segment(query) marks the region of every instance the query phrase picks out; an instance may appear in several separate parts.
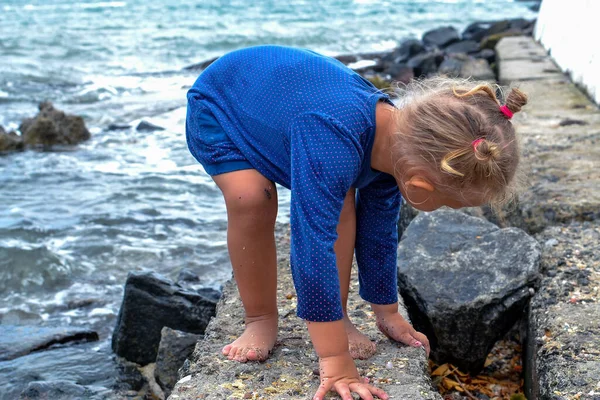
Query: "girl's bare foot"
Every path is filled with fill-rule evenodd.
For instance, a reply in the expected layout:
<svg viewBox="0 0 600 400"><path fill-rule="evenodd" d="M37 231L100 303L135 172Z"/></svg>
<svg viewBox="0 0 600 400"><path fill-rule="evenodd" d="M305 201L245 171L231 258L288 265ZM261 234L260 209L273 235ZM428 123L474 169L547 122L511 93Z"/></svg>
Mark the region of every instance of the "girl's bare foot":
<svg viewBox="0 0 600 400"><path fill-rule="evenodd" d="M277 336L278 318L278 314L270 314L255 318L246 318L246 328L242 335L232 343L226 346L222 349L222 353L230 360L234 360L239 362L256 361L263 361L267 359L275 343Z"/></svg>
<svg viewBox="0 0 600 400"><path fill-rule="evenodd" d="M349 344L349 352L353 359L367 359L374 355L377 346L365 335L358 330L346 315L344 317L344 322Z"/></svg>
<svg viewBox="0 0 600 400"><path fill-rule="evenodd" d="M427 356L429 356L430 350L430 346L429 341L425 335L415 330L398 312L394 313L391 313L384 316L377 316L377 326L380 331L388 337L396 341L415 347L421 347L425 349Z"/></svg>

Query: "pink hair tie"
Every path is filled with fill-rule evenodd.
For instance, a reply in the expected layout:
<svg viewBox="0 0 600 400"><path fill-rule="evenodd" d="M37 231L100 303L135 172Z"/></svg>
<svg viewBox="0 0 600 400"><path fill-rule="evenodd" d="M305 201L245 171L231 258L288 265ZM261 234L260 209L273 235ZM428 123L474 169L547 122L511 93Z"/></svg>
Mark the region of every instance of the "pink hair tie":
<svg viewBox="0 0 600 400"><path fill-rule="evenodd" d="M471 144L472 146L474 151L476 152L476 149L479 144L485 140L485 138L480 138L473 140Z"/></svg>
<svg viewBox="0 0 600 400"><path fill-rule="evenodd" d="M500 111L508 118L506 119L510 119L512 118L514 114L513 113L507 106L508 105L503 105L501 106L500 107Z"/></svg>

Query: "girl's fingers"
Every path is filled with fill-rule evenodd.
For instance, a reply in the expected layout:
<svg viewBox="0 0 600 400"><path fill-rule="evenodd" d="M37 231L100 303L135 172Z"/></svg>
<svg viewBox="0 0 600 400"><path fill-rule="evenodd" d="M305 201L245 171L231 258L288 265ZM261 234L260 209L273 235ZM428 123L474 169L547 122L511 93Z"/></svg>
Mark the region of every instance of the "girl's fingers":
<svg viewBox="0 0 600 400"><path fill-rule="evenodd" d="M331 387L331 384L326 381L322 381L316 393L313 398L313 400L323 400L329 391Z"/></svg>
<svg viewBox="0 0 600 400"><path fill-rule="evenodd" d="M339 383L341 384L334 385L335 389L342 399L343 400L353 400L350 390L347 384Z"/></svg>
<svg viewBox="0 0 600 400"><path fill-rule="evenodd" d="M389 397L385 392L384 390L380 389L370 385L368 385L368 388L371 393L379 398L383 400L387 400Z"/></svg>
<svg viewBox="0 0 600 400"><path fill-rule="evenodd" d="M350 389L354 392L359 394L362 400L374 400L373 396L369 388L369 385L358 383L353 383L355 384L350 384Z"/></svg>
<svg viewBox="0 0 600 400"><path fill-rule="evenodd" d="M420 341L424 348L425 348L427 356L429 356L430 352L430 345L429 341L425 335L419 332L416 332L416 330L413 336L419 341Z"/></svg>

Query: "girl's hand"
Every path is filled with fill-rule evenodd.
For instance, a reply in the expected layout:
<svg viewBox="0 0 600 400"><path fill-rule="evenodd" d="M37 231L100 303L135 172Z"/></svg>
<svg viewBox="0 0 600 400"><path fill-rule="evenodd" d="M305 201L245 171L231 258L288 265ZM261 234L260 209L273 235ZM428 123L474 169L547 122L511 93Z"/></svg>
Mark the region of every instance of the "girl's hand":
<svg viewBox="0 0 600 400"><path fill-rule="evenodd" d="M339 355L334 355L320 358L320 374L321 384L312 400L323 400L325 396L330 390L334 390L341 396L342 400L353 400L352 393L358 393L361 399L366 400L374 400L376 395L379 399L388 399L388 395L382 390L368 384L368 380L360 378L353 360L348 351Z"/></svg>

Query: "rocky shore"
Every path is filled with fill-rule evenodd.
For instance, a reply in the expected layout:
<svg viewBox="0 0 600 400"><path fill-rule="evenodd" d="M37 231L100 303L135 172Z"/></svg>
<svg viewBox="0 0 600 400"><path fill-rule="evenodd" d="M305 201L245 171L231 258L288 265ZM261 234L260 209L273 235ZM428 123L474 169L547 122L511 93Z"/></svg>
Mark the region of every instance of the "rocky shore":
<svg viewBox="0 0 600 400"><path fill-rule="evenodd" d="M524 142L524 164L529 176L529 185L520 198L519 206L503 218L493 217L493 221L505 226L514 225L536 235L542 255L541 281L529 289L529 296L534 295L528 312L521 310L521 317L529 321L529 332L522 337L526 346L524 357L527 399L599 399L600 393L597 378L600 374L598 322L598 277L600 270L597 256L599 232L596 220L598 212L598 159L596 140L600 112L569 80L553 63L542 48L529 37L503 38L496 47L500 82L504 84L520 84L530 95L531 101L525 112L516 117L515 122ZM215 354L224 338L233 338L240 332L242 319L239 300L231 283L217 308L217 316L208 327L205 339L198 344L192 357L180 371L180 379L170 399L208 398L308 398L318 383L310 370L317 358L308 346L306 334L291 322L284 321L283 334L270 362L262 365L232 365ZM377 338L377 332L368 329L369 315L366 309L358 313L353 299L352 315L361 327L378 341L380 355L359 365L364 373L369 374L395 398L410 399L440 398L431 389L426 369L420 367L411 374L392 363L392 375L388 378L383 367L385 360L397 346ZM287 319L293 309L293 293L286 295L280 291L280 311ZM405 348L404 362L419 364L420 356ZM240 326L229 327L225 322L233 316ZM399 387L389 384L390 380L397 380ZM405 380L414 386L403 386L401 382ZM289 290L283 281L282 291ZM378 369L370 372L369 365Z"/></svg>
<svg viewBox="0 0 600 400"><path fill-rule="evenodd" d="M407 83L412 79L432 76L440 74L451 77L471 78L477 80L495 80L497 68L495 46L502 37L531 35L535 24L535 20L517 19L508 20L482 21L472 23L462 32L451 26L442 27L426 32L421 39L404 39L393 51L356 54L339 55L336 58L369 80L381 89L391 89L392 83ZM185 70L201 71L208 67L216 58L186 67Z"/></svg>
<svg viewBox="0 0 600 400"><path fill-rule="evenodd" d="M400 285L407 305L401 304L399 310L435 342L433 357L441 363L451 362L475 373L482 368L491 346L521 320L530 322L523 338L527 399L600 400L600 342L598 292L600 285L600 216L599 165L600 111L554 64L543 48L530 38L534 22L520 19L474 23L461 33L449 26L427 32L421 40L405 40L392 52L341 56L337 58L383 89L393 91L391 83L439 74L519 84L530 96L530 104L513 120L523 138L524 162L529 180L517 206L503 215L492 215L486 210L467 210L480 218L440 213L420 216L408 209L403 214L400 228L405 249L423 241L422 232L435 235L449 227L460 227L457 236L444 245L437 243L413 260L414 253L402 251ZM238 364L220 356L222 344L237 337L243 330L243 311L235 283L228 282L222 293L189 291L183 286L154 275L131 275L126 285L125 296L111 345L133 377L119 391L121 398L196 399L309 399L318 386L317 359L302 321L295 316L296 299L289 269L289 239L287 227L278 227L280 336L270 359L263 363ZM392 342L376 330L372 313L357 295L357 278L353 275L348 313L359 328L378 344L378 352L372 359L356 362L361 373L396 399L442 399L433 387L424 352ZM90 137L82 118L59 112L49 103L41 103L39 116L22 122L20 133L0 131L0 152L76 144ZM68 332L45 332L41 340L21 348L0 347L0 355L10 359L60 343L98 340L94 332ZM21 395L25 399L42 398L64 389L77 394L82 388L65 385L31 386ZM458 264L468 285L440 303L446 287L460 287L452 267ZM424 263L435 267L425 279L418 266ZM498 266L513 266L514 277L503 274L512 268L498 268L499 273L487 274ZM139 124L137 130L161 130L156 125ZM494 249L489 257L476 251L483 246ZM213 60L187 68L202 70ZM449 314L448 304L456 304L457 314ZM130 129L128 124L107 129ZM428 227L419 234L419 226ZM469 292L475 286L480 292Z"/></svg>

